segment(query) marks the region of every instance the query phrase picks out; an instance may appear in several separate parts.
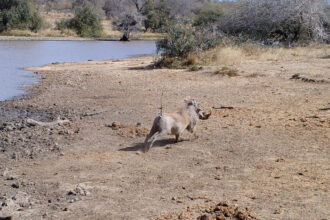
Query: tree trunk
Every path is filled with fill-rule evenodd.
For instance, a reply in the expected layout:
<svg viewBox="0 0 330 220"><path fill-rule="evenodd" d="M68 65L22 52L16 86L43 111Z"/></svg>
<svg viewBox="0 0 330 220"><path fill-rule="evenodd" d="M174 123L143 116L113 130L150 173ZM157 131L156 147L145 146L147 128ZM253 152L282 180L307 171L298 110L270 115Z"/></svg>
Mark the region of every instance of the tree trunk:
<svg viewBox="0 0 330 220"><path fill-rule="evenodd" d="M122 37L121 37L120 41L130 41L129 36L130 34L126 32L124 32Z"/></svg>

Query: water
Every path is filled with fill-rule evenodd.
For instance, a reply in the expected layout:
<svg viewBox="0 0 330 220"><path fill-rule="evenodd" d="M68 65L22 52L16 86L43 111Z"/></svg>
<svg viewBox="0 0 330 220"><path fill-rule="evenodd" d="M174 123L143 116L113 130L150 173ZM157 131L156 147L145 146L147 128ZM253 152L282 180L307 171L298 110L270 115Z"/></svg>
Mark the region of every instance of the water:
<svg viewBox="0 0 330 220"><path fill-rule="evenodd" d="M24 95L24 86L32 85L38 82L33 73L25 70L23 68L35 66L40 66L55 62L74 62L92 60L99 60L120 59L138 55L151 54L155 53L156 49L154 41L134 41L130 42L108 41L0 41L0 101L7 100L17 96Z"/></svg>

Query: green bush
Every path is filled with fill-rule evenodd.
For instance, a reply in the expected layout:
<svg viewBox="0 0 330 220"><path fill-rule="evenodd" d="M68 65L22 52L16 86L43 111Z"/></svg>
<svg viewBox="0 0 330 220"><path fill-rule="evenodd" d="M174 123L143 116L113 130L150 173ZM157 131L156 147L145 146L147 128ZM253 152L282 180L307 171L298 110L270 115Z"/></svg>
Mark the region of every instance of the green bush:
<svg viewBox="0 0 330 220"><path fill-rule="evenodd" d="M157 51L162 53L163 56L170 57L175 57L186 58L190 54L196 53L199 51L203 51L215 47L218 43L221 36L219 32L211 27L197 27L192 24L191 20L187 19L180 19L167 26L165 33L166 33L164 38L156 42Z"/></svg>
<svg viewBox="0 0 330 220"><path fill-rule="evenodd" d="M32 31L36 32L41 29L44 23L35 2L32 0L0 0L0 32L13 29L28 29Z"/></svg>
<svg viewBox="0 0 330 220"><path fill-rule="evenodd" d="M75 10L75 15L74 17L70 19L66 19L62 20L56 24L58 30L69 29L73 29L79 36L84 37L97 37L101 36L103 28L101 22L101 20L93 8L89 3L85 2L81 7L77 7Z"/></svg>
<svg viewBox="0 0 330 220"><path fill-rule="evenodd" d="M189 20L178 20L178 21L168 26L166 31L166 35L163 39L156 41L157 51L162 53L164 56L173 57L185 57L189 54L197 51L197 47L198 43L194 33L195 29Z"/></svg>
<svg viewBox="0 0 330 220"><path fill-rule="evenodd" d="M150 30L153 32L164 32L164 28L168 25L171 19L170 17L170 13L169 8L166 1L162 0L157 7L154 2L155 1L149 0L147 0L142 14L145 16L144 22L144 26L146 30Z"/></svg>

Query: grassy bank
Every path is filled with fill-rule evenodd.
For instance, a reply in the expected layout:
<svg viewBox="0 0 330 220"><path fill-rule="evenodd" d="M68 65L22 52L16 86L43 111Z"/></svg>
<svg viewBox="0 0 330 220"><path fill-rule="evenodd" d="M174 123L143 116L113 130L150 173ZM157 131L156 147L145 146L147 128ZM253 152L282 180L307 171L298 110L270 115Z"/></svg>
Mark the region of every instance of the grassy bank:
<svg viewBox="0 0 330 220"><path fill-rule="evenodd" d="M72 30L68 29L60 30L62 31L56 29L56 23L62 19L68 19L73 17L73 13L56 11L52 11L48 12L41 12L42 16L45 20L46 24L47 24L45 28L37 32L35 32L28 30L24 30L16 29L0 32L0 39L9 39L7 37L27 37L27 40L35 38L36 39L58 38L71 39L84 40L85 38L80 37ZM103 32L99 39L112 40L119 40L123 34L121 32L113 29L112 25L110 20L102 19ZM162 34L157 33L145 32L139 33L132 33L132 40L153 40L161 38ZM9 38L14 39L16 38Z"/></svg>

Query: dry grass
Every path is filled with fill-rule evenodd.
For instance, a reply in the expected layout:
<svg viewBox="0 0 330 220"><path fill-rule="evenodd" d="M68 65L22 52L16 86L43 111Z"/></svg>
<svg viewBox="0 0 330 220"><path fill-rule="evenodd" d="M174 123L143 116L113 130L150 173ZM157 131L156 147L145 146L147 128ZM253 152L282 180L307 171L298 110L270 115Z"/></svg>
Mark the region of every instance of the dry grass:
<svg viewBox="0 0 330 220"><path fill-rule="evenodd" d="M197 61L197 56L192 54L189 54L185 60L184 60L183 64L187 66L196 65L198 60Z"/></svg>
<svg viewBox="0 0 330 220"><path fill-rule="evenodd" d="M70 19L75 15L72 13L52 10L48 12L44 11L41 12L42 16L45 20L47 27L39 32L35 33L29 30L13 30L2 32L0 35L7 36L33 37L80 37L72 30L66 29L60 31L56 29L56 23L63 19ZM104 19L102 20L103 32L101 38L106 38L110 39L119 40L122 36L121 32L114 29L110 20ZM156 33L145 32L141 33L132 33L131 39L152 39L152 40L161 38L163 34Z"/></svg>
<svg viewBox="0 0 330 220"><path fill-rule="evenodd" d="M60 31L61 30L47 29L42 31L38 34L41 36L48 37L79 37L76 33L76 32L70 29L64 29Z"/></svg>
<svg viewBox="0 0 330 220"><path fill-rule="evenodd" d="M29 30L25 30L13 29L14 30L10 30L2 32L1 33L2 36L11 36L28 37L37 37L38 35L38 34Z"/></svg>
<svg viewBox="0 0 330 220"><path fill-rule="evenodd" d="M67 29L61 31L53 29L47 29L40 31L36 33L29 30L23 30L16 29L7 31L1 33L2 36L9 36L28 37L78 37L76 33L74 31Z"/></svg>
<svg viewBox="0 0 330 220"><path fill-rule="evenodd" d="M214 73L215 75L226 76L231 77L238 76L238 70L233 68L228 67L224 66L226 67L222 67L222 68L215 71Z"/></svg>
<svg viewBox="0 0 330 220"><path fill-rule="evenodd" d="M63 19L69 19L73 17L75 15L72 13L56 11L52 11L46 12L42 11L42 13L41 13L46 22L49 26L49 29L55 29L56 27L56 22L58 22Z"/></svg>
<svg viewBox="0 0 330 220"><path fill-rule="evenodd" d="M330 45L317 45L305 47L286 48L282 48L261 47L257 45L247 44L240 47L232 46L222 47L218 47L210 51L204 55L204 62L209 64L224 65L237 65L249 60L266 61L280 61L289 60L296 61L307 60L313 58L317 58L330 56Z"/></svg>
<svg viewBox="0 0 330 220"><path fill-rule="evenodd" d="M103 37L113 39L120 39L122 36L122 32L119 31L114 28L112 24L111 20L102 20L103 32ZM162 34L158 33L142 32L141 33L133 32L131 38L134 39L158 39L162 37Z"/></svg>

